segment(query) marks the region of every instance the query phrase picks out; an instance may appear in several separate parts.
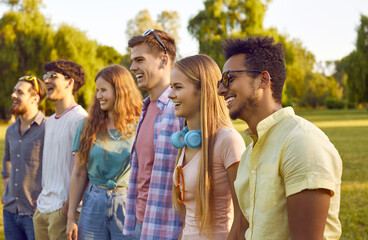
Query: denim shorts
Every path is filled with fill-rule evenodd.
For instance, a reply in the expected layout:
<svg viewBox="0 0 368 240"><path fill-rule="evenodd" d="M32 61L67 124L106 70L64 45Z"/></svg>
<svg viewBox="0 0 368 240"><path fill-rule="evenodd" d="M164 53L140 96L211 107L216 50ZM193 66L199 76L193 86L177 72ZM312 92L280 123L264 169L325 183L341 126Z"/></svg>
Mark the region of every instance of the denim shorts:
<svg viewBox="0 0 368 240"><path fill-rule="evenodd" d="M84 194L82 208L78 224L78 231L79 239L131 239L130 236L123 235L123 227L125 216L127 192L127 188L122 188L114 190L111 190L99 187L91 183L89 183Z"/></svg>

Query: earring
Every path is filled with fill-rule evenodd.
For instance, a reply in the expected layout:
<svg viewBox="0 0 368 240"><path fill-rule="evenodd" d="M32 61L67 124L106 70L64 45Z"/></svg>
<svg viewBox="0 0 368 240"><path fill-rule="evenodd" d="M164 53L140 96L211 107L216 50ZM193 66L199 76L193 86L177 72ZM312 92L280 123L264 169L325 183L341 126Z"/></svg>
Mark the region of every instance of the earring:
<svg viewBox="0 0 368 240"><path fill-rule="evenodd" d="M176 132L172 134L170 139L173 146L178 149L187 146L193 149L197 148L201 146L201 130L195 130L189 131L187 125L182 131Z"/></svg>

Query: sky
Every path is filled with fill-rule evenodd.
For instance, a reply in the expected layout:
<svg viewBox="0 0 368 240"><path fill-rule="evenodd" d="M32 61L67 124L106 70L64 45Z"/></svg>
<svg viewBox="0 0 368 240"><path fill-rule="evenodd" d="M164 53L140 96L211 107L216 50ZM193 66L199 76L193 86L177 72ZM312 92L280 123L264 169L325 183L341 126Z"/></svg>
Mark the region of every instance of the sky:
<svg viewBox="0 0 368 240"><path fill-rule="evenodd" d="M180 40L178 44L179 53L182 57L198 54L198 43L187 31L188 19L194 16L205 7L202 0L105 0L43 0L44 6L41 11L51 22L56 29L61 23L66 23L86 32L87 36L101 44L114 47L118 52L125 54L128 39L125 33L128 20L133 19L140 10L148 9L153 19L164 10L175 11L179 12L181 27L179 31ZM368 16L368 0L273 0L268 6L264 22L264 28L276 27L280 33L288 35L290 39L299 39L305 48L313 53L318 61L327 61L341 59L355 49L356 30L360 23L360 14ZM9 9L4 4L0 4L0 16Z"/></svg>

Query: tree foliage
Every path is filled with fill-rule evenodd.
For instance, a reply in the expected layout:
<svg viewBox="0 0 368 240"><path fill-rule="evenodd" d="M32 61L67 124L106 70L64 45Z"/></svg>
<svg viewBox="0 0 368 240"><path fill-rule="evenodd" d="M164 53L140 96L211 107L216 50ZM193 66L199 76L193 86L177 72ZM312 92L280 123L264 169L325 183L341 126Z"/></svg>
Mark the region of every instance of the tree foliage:
<svg viewBox="0 0 368 240"><path fill-rule="evenodd" d="M313 54L303 47L302 43L298 40L292 39L290 41L288 36L279 34L276 28L264 29L263 22L267 9L267 7L271 0L204 0L204 10L202 10L195 16L189 20L188 30L192 36L198 40L200 53L204 53L210 55L222 67L225 61L222 54L221 48L221 44L224 39L231 37L264 36L268 35L274 38L276 42L282 43L286 51L285 55L287 75L282 102L286 105L291 105L318 106L324 103L324 98L330 94L336 93L336 84L328 84L329 88L323 87L323 92L318 88L318 93L310 91L316 90L316 86L321 86L320 82L329 83L335 79L329 79L321 74L313 72L315 62L315 58Z"/></svg>
<svg viewBox="0 0 368 240"><path fill-rule="evenodd" d="M208 54L218 62L221 66L224 62L221 52L221 42L228 37L244 37L252 35L260 35L263 31L263 22L267 6L267 5L271 0L264 1L260 0L206 0L204 3L204 10L202 10L195 16L189 20L188 30L192 36L198 40L199 44L199 52Z"/></svg>
<svg viewBox="0 0 368 240"><path fill-rule="evenodd" d="M107 65L121 62L122 57L116 50L111 47L100 45L95 41L88 39L85 33L74 27L64 24L55 31L52 26L49 20L44 17L39 10L42 0L25 0L17 4L18 11L12 10L5 13L0 20L0 47L1 51L0 58L0 74L3 86L0 90L0 108L1 118L5 118L10 104L10 96L13 88L19 77L23 75L35 75L39 77L44 74L43 65L45 62L52 61L62 58L74 61L84 67L86 74L86 83L78 93L77 98L79 103L85 107L90 104L94 91L94 77L100 69ZM49 114L53 111L51 103L46 101L44 106Z"/></svg>
<svg viewBox="0 0 368 240"><path fill-rule="evenodd" d="M0 47L1 51L0 58L0 75L2 79L2 88L0 88L0 101L1 117L5 119L6 111L10 104L10 97L13 87L20 76L28 74L41 76L43 72L42 69L43 63L50 58L52 50L52 41L54 33L48 20L40 13L37 4L34 9L30 9L29 5L26 0L20 7L20 11L10 11L4 14L0 21Z"/></svg>
<svg viewBox="0 0 368 240"><path fill-rule="evenodd" d="M127 26L126 34L129 39L134 36L141 34L150 29L159 29L168 32L178 43L179 39L178 30L180 28L179 15L176 11L163 11L157 16L157 20L152 19L151 15L149 10L145 9L140 11L134 18L128 21Z"/></svg>
<svg viewBox="0 0 368 240"><path fill-rule="evenodd" d="M368 35L368 17L361 14L361 21L360 25L357 30L356 50L355 50L342 60L345 72L346 72L347 76L348 93L349 101L353 103L367 103L368 99Z"/></svg>

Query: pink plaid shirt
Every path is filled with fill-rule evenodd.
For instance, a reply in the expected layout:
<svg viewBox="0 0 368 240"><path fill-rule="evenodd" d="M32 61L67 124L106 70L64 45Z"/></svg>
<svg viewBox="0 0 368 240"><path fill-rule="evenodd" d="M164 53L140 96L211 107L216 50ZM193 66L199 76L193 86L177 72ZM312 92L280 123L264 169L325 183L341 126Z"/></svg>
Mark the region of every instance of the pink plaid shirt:
<svg viewBox="0 0 368 240"><path fill-rule="evenodd" d="M143 219L141 240L150 239L178 239L182 226L182 222L178 213L174 212L172 205L173 173L175 166L177 151L170 142L170 138L173 132L181 131L183 125L184 119L175 117L174 112L174 103L167 97L171 90L169 88L158 98L157 105L160 110L155 120L154 131L154 159L144 219ZM131 173L128 188L125 223L124 224L124 234L129 235L134 235L136 220L136 202L138 191L137 187L138 183L137 177L138 171L138 163L136 149L135 150L136 138L135 140L131 156ZM143 108L138 125L136 136L137 136L146 113L147 107L150 101L149 97L143 101Z"/></svg>

